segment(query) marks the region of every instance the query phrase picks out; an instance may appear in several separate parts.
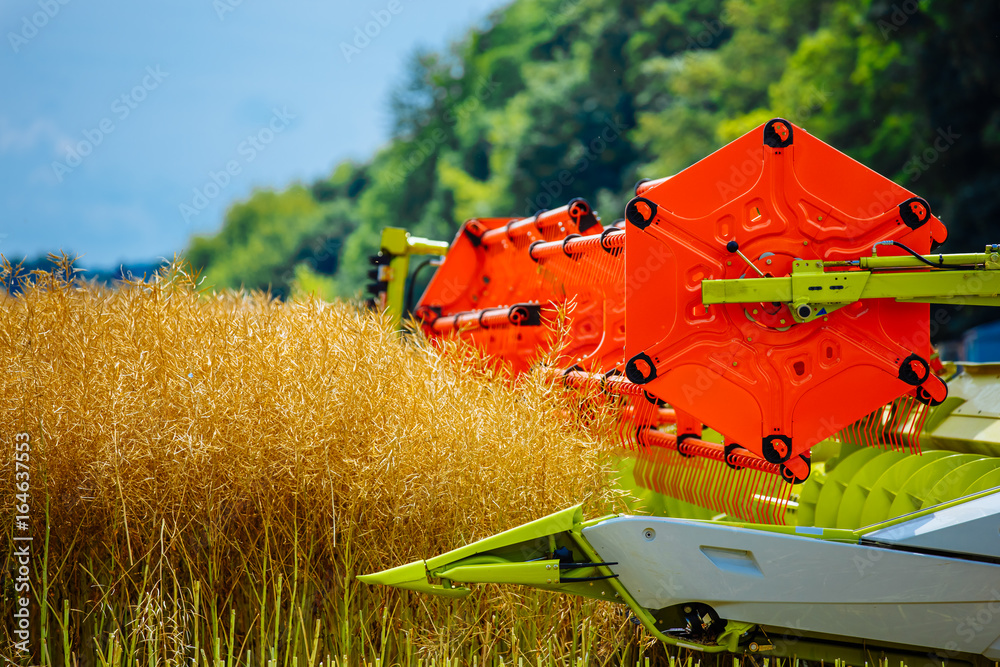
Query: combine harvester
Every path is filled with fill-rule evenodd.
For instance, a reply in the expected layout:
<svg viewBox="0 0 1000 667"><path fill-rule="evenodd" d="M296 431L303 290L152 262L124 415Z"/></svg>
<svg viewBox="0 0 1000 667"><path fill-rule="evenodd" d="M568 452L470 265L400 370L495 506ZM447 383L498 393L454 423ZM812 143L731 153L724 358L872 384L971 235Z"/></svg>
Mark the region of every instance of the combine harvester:
<svg viewBox="0 0 1000 667"><path fill-rule="evenodd" d="M447 252L413 314L429 337L466 337L520 373L547 352L561 381L616 409L622 442L621 483L643 499L646 515L615 515L586 521L578 506L434 558L359 577L364 581L448 596L466 596L470 582L515 584L621 602L650 634L669 644L707 652L770 650L772 655L868 660L870 655L929 655L935 662L1000 660L1000 365L944 366L931 355L930 302L1000 306L1000 247L959 255L930 254L948 233L927 202L782 119L773 119L673 177L639 183L622 220L605 227L582 198L532 217L469 220L449 246L386 229L373 275L384 306L401 317L409 257ZM553 325L573 305L564 335Z"/></svg>

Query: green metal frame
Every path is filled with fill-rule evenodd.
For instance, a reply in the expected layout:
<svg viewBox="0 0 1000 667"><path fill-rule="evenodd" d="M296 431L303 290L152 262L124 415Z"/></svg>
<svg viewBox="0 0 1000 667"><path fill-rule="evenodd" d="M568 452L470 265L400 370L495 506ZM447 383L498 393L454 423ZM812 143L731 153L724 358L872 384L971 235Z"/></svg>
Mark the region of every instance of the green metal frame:
<svg viewBox="0 0 1000 667"><path fill-rule="evenodd" d="M407 230L400 228L383 228L381 238L381 252L391 257L387 273L384 277L387 283L386 294L386 308L394 328L399 328L405 307L405 286L409 271L411 255L444 255L448 250L450 243L411 236Z"/></svg>
<svg viewBox="0 0 1000 667"><path fill-rule="evenodd" d="M708 280L702 281L702 297L704 305L779 302L788 304L795 322L804 323L823 317L840 308L863 299L890 298L904 302L937 303L1000 306L1000 256L995 245L988 246L985 253L925 256L928 262L949 265L975 265L983 268L946 270L904 271L900 269L930 268L915 257L865 257L849 262L825 262L813 260L795 260L791 275L780 277ZM833 267L858 267L862 270L825 270Z"/></svg>
<svg viewBox="0 0 1000 667"><path fill-rule="evenodd" d="M497 554L515 549L522 543L569 531L582 522L582 506L578 505L559 512L424 561L417 561L377 573L358 576L365 583L386 585L439 595L461 597L471 593L469 588L451 586L451 580L467 583L483 582L534 585L559 583L558 565L553 573L551 565L559 561L541 560L525 563L513 563ZM442 580L442 584L431 584L431 578ZM523 568L512 568L511 565L530 566ZM487 558L483 556L491 552L495 555ZM456 569L458 576L452 576ZM546 571L549 576L541 576Z"/></svg>
<svg viewBox="0 0 1000 667"><path fill-rule="evenodd" d="M547 590L624 603L629 607L633 615L653 637L668 644L709 653L735 651L740 637L753 628L754 624L730 621L716 640L716 645L697 644L666 635L655 626L657 622L651 612L640 605L598 555L583 535L582 529L618 516L614 515L583 521L582 505L577 505L529 523L427 560L421 560L380 572L356 577L364 583L385 585L450 597L464 597L472 590L452 583L496 583L525 585ZM607 577L589 582L561 581L560 560L548 558L514 561L536 555L540 547L551 554L558 546L571 546L587 557L589 564L573 570L573 576ZM841 540L854 536L848 531L831 531L803 534L800 530L802 536ZM782 527L767 527L777 532L788 532Z"/></svg>
<svg viewBox="0 0 1000 667"><path fill-rule="evenodd" d="M737 650L739 640L757 624L729 620L713 645L695 643L664 634L657 626L657 621L652 612L642 607L613 573L583 535L583 529L619 516L615 514L583 522L582 506L578 505L427 560L420 560L381 572L357 576L359 580L369 584L379 584L450 597L463 597L472 592L467 586L453 584L488 583L524 585L547 590L624 603L652 637L671 645L711 653ZM996 493L996 489L988 489L874 525L854 530L753 524L713 520L697 522L838 543L858 544L875 531ZM574 563L570 581L561 581L560 561L551 557L558 546L571 547L586 558L586 562ZM589 578L580 581L581 573ZM540 552L550 556L538 558Z"/></svg>

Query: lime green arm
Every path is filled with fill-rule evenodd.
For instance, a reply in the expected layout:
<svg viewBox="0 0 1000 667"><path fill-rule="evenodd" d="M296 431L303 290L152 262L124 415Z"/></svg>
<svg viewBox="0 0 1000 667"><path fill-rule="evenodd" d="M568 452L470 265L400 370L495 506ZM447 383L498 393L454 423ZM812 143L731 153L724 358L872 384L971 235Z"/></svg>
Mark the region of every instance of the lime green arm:
<svg viewBox="0 0 1000 667"><path fill-rule="evenodd" d="M404 228L384 228L381 237L381 252L391 257L386 292L386 308L391 318L393 327L399 328L405 306L405 287L411 255L443 255L447 253L449 246L448 242L437 241L411 236Z"/></svg>
<svg viewBox="0 0 1000 667"><path fill-rule="evenodd" d="M468 587L455 588L439 584L432 584L428 579L425 561L420 560L376 573L358 576L357 579L368 584L377 584L448 597L463 597L472 592Z"/></svg>
<svg viewBox="0 0 1000 667"><path fill-rule="evenodd" d="M528 562L512 562L506 555L515 556L523 543L544 539L547 543L550 536L569 531L582 522L582 506L578 505L562 511L459 548L430 559L417 561L377 573L359 576L358 579L366 583L387 585L441 595L458 596L469 594L469 588L451 588L451 581L466 583L507 583L531 585L559 584L558 560L545 559ZM441 578L445 585L430 584L430 578Z"/></svg>
<svg viewBox="0 0 1000 667"><path fill-rule="evenodd" d="M827 267L858 266L880 269L918 268L927 265L912 257L881 257L863 258L850 262L824 262L813 260L794 261L792 275L782 277L706 280L702 284L703 304L779 302L788 303L796 322L808 322L856 301L872 298L889 298L905 302L938 303L955 303L1000 306L1000 256L988 249L986 253L972 254L927 256L928 261L967 265L974 264L983 267L974 269L879 272L868 270L825 271Z"/></svg>
<svg viewBox="0 0 1000 667"><path fill-rule="evenodd" d="M710 653L736 649L737 639L751 628L752 624L729 621L716 646L690 643L665 634L657 627L653 615L639 604L583 536L582 529L613 517L582 521L582 507L578 505L433 558L419 561L373 574L357 576L364 583L386 585L428 593L456 597L467 595L471 589L452 583L499 583L527 585L542 589L625 603L651 635L666 643ZM552 553L557 545L585 556L572 570L562 570L560 561L553 558L533 558L539 551ZM561 571L570 577L567 581L561 575ZM439 585L431 580L441 580Z"/></svg>

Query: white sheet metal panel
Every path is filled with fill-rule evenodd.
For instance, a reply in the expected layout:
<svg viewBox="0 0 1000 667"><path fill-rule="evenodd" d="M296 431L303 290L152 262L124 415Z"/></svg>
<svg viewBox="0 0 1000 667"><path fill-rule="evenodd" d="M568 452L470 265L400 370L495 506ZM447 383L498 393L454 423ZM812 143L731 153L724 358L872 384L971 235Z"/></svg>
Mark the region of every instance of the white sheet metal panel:
<svg viewBox="0 0 1000 667"><path fill-rule="evenodd" d="M585 528L583 534L604 560L620 563L611 568L643 608L654 609L694 601L710 604L722 618L799 630L978 654L1000 640L1000 565L910 553L889 549L823 541L818 539L667 518L622 516Z"/></svg>
<svg viewBox="0 0 1000 667"><path fill-rule="evenodd" d="M963 553L1000 559L1000 492L992 494L932 513L912 520L866 534L864 538L906 547Z"/></svg>

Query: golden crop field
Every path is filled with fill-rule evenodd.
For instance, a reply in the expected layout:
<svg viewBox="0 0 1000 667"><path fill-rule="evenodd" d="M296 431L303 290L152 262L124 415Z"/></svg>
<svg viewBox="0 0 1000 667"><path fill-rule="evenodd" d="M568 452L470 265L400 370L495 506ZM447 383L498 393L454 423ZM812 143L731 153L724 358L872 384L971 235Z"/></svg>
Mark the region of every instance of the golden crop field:
<svg viewBox="0 0 1000 667"><path fill-rule="evenodd" d="M601 454L611 444L578 426L561 391L531 374L512 382L465 348L433 346L414 336L401 340L380 316L348 305L308 299L284 303L259 293L203 292L178 263L148 281L134 280L112 289L65 279L67 273L36 274L18 295L5 295L0 313L0 349L2 353L0 433L3 534L31 534L31 654L0 654L15 664L76 665L197 665L442 664L451 658L461 664L633 663L652 647L618 607L533 591L485 586L464 600L442 600L358 583L353 576L427 557L583 501L590 516L622 509L621 495L610 487ZM15 441L19 432L30 438L30 506L27 532L15 530ZM11 619L17 595L9 577L5 580L0 614ZM4 573L17 572L11 549L5 550ZM4 623L4 647L13 647L12 626Z"/></svg>

